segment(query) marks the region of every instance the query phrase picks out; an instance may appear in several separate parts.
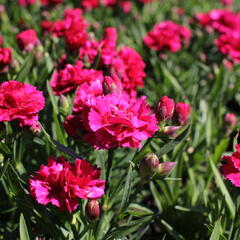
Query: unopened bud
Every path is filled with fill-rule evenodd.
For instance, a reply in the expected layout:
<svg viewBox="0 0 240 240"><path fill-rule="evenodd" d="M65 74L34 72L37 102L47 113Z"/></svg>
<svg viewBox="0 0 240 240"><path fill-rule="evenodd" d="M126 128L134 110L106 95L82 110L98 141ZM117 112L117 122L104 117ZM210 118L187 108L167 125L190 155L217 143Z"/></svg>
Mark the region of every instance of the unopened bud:
<svg viewBox="0 0 240 240"><path fill-rule="evenodd" d="M105 95L111 93L117 92L117 91L121 90L121 85L120 81L114 79L111 77L107 76L104 78L103 87L102 85L103 89L103 92Z"/></svg>
<svg viewBox="0 0 240 240"><path fill-rule="evenodd" d="M227 127L232 128L237 124L237 119L235 114L231 113L227 113L224 118L224 121Z"/></svg>
<svg viewBox="0 0 240 240"><path fill-rule="evenodd" d="M89 200L86 206L86 213L89 219L89 220L93 221L98 219L101 213L99 202L96 200Z"/></svg>
<svg viewBox="0 0 240 240"><path fill-rule="evenodd" d="M158 173L166 175L170 173L174 168L176 166L176 162L162 162L164 163L160 163L158 169Z"/></svg>
<svg viewBox="0 0 240 240"><path fill-rule="evenodd" d="M174 111L175 104L173 99L169 98L166 96L165 96L160 99L155 108L155 113L157 118L159 122L163 122L171 119L173 115Z"/></svg>
<svg viewBox="0 0 240 240"><path fill-rule="evenodd" d="M63 114L67 115L69 114L70 106L68 99L64 95L60 95L59 99L59 103L60 109Z"/></svg>
<svg viewBox="0 0 240 240"><path fill-rule="evenodd" d="M156 171L158 170L159 166L159 160L157 156L155 154L151 153L146 155L145 156L140 163L140 164L139 168L141 177L144 178L153 176Z"/></svg>
<svg viewBox="0 0 240 240"><path fill-rule="evenodd" d="M29 128L30 131L35 135L39 135L41 132L41 126L39 122L37 121L33 123Z"/></svg>
<svg viewBox="0 0 240 240"><path fill-rule="evenodd" d="M182 103L180 102L176 104L173 118L173 121L177 124L182 126L187 124L189 120L190 112L190 105L186 103Z"/></svg>
<svg viewBox="0 0 240 240"><path fill-rule="evenodd" d="M164 128L163 133L168 136L172 137L176 137L177 135L178 130L182 127L179 126L168 126Z"/></svg>

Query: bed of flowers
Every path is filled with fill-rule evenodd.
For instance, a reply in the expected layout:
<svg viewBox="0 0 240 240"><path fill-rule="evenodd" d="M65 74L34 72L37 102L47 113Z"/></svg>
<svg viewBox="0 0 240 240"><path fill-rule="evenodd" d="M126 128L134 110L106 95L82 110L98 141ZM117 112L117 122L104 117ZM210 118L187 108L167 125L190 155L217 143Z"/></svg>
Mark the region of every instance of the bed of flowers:
<svg viewBox="0 0 240 240"><path fill-rule="evenodd" d="M195 240L240 240L240 234L240 146L239 139L240 85L240 2L231 0L208 1L203 0L8 0L0 0L0 239L71 240L141 240Z"/></svg>

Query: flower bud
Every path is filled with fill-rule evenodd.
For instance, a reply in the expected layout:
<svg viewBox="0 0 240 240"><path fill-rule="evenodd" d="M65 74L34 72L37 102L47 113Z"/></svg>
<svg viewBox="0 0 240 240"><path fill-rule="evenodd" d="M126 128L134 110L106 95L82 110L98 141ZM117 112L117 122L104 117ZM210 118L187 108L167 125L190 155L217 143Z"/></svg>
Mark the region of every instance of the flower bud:
<svg viewBox="0 0 240 240"><path fill-rule="evenodd" d="M100 206L98 201L93 199L94 200L89 200L86 206L86 213L90 221L93 221L98 219L101 213Z"/></svg>
<svg viewBox="0 0 240 240"><path fill-rule="evenodd" d="M173 117L173 121L177 124L182 126L187 124L189 120L190 112L190 105L186 103L182 103L180 102L176 104L174 113Z"/></svg>
<svg viewBox="0 0 240 240"><path fill-rule="evenodd" d="M157 118L159 122L163 122L171 119L173 115L174 111L175 103L174 105L174 100L165 96L161 98L155 108L155 113Z"/></svg>
<svg viewBox="0 0 240 240"><path fill-rule="evenodd" d="M121 90L121 85L120 81L111 77L107 76L104 78L103 87L102 85L103 89L103 93L106 95L107 94L116 92Z"/></svg>
<svg viewBox="0 0 240 240"><path fill-rule="evenodd" d="M179 126L168 126L164 128L163 133L168 136L171 137L176 137L177 135L178 130L182 127Z"/></svg>
<svg viewBox="0 0 240 240"><path fill-rule="evenodd" d="M60 109L63 114L67 115L69 114L70 106L68 99L63 95L60 95L59 100L59 105Z"/></svg>
<svg viewBox="0 0 240 240"><path fill-rule="evenodd" d="M159 160L158 158L155 154L151 153L146 155L145 156L140 163L140 164L139 168L141 177L144 178L149 177L154 175L154 173L158 170L159 166Z"/></svg>
<svg viewBox="0 0 240 240"><path fill-rule="evenodd" d="M174 168L176 166L176 162L162 162L164 163L160 163L158 169L158 173L166 175L170 173Z"/></svg>
<svg viewBox="0 0 240 240"><path fill-rule="evenodd" d="M39 122L37 120L33 125L29 127L29 130L35 135L39 135L40 134L42 129L41 130L41 126Z"/></svg>
<svg viewBox="0 0 240 240"><path fill-rule="evenodd" d="M226 127L231 128L233 128L237 123L237 119L235 114L231 113L227 113L224 118L224 121L226 125Z"/></svg>

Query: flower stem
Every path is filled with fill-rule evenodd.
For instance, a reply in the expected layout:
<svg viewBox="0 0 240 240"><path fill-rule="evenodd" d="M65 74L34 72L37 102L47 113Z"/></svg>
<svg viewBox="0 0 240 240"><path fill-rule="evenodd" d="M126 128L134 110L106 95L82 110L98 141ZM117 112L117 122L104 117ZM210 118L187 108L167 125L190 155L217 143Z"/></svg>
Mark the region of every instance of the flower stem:
<svg viewBox="0 0 240 240"><path fill-rule="evenodd" d="M105 190L105 194L108 190L110 185L111 172L113 159L114 152L114 149L110 149L109 151L108 149L108 156L107 165L108 163L106 174L106 181Z"/></svg>

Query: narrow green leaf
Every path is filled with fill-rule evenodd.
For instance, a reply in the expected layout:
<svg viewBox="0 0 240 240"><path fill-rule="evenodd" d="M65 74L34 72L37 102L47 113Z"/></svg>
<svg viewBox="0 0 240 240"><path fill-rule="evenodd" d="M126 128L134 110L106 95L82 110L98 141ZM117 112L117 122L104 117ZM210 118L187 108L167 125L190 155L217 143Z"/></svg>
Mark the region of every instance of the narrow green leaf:
<svg viewBox="0 0 240 240"><path fill-rule="evenodd" d="M10 158L7 158L7 159L4 164L4 165L1 170L0 175L0 180L2 180L2 178L4 175L9 165Z"/></svg>
<svg viewBox="0 0 240 240"><path fill-rule="evenodd" d="M59 113L59 112L57 104L56 98L53 94L52 89L48 81L47 84L47 90L50 98L51 104L52 102L53 109L57 116Z"/></svg>
<svg viewBox="0 0 240 240"><path fill-rule="evenodd" d="M161 202L161 196L153 182L150 182L150 189L152 193L156 204L160 212L162 212L163 208Z"/></svg>
<svg viewBox="0 0 240 240"><path fill-rule="evenodd" d="M30 239L27 227L24 216L21 212L19 226L20 236L20 240L30 240Z"/></svg>
<svg viewBox="0 0 240 240"><path fill-rule="evenodd" d="M209 162L217 184L225 198L225 200L231 214L231 217L234 218L235 214L235 206L233 201L223 181L218 169L217 168L214 163L211 157L209 157Z"/></svg>
<svg viewBox="0 0 240 240"><path fill-rule="evenodd" d="M141 216L152 215L154 212L149 209L138 204L132 204L134 203L130 204L129 208L128 209L128 213L132 215L138 217L136 216Z"/></svg>
<svg viewBox="0 0 240 240"><path fill-rule="evenodd" d="M178 82L177 80L169 71L163 64L161 64L161 68L163 72L163 74L166 80L168 81L172 84L173 88L177 90L179 94L180 93L182 96L186 96L185 90L183 88Z"/></svg>
<svg viewBox="0 0 240 240"><path fill-rule="evenodd" d="M168 232L174 239L179 240L184 240L184 237L174 230L172 226L167 223L166 221L162 220L161 221L162 224Z"/></svg>
<svg viewBox="0 0 240 240"><path fill-rule="evenodd" d="M30 72L33 62L33 54L29 54L26 59L23 66L20 71L19 71L17 75L16 80L20 82L26 82L27 77L28 79L29 73Z"/></svg>
<svg viewBox="0 0 240 240"><path fill-rule="evenodd" d="M1 142L0 143L0 152L5 155L10 155L11 153L11 151L5 143Z"/></svg>
<svg viewBox="0 0 240 240"><path fill-rule="evenodd" d="M133 174L132 169L132 164L130 163L129 165L127 177L126 182L124 188L124 190L121 203L120 208L121 209L123 209L126 205L128 202L130 195L131 191L132 177Z"/></svg>
<svg viewBox="0 0 240 240"><path fill-rule="evenodd" d="M146 216L148 217L141 218L141 219L130 222L119 227L115 230L114 230L108 234L107 235L104 239L104 240L108 240L118 238L122 238L127 236L127 235L132 233L136 231L143 226L149 224L152 219L152 216Z"/></svg>
<svg viewBox="0 0 240 240"><path fill-rule="evenodd" d="M219 218L216 222L212 233L209 240L218 240L220 239L221 231L221 218Z"/></svg>

